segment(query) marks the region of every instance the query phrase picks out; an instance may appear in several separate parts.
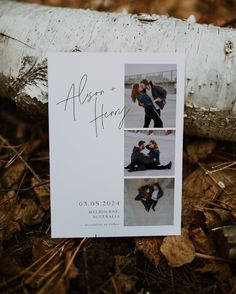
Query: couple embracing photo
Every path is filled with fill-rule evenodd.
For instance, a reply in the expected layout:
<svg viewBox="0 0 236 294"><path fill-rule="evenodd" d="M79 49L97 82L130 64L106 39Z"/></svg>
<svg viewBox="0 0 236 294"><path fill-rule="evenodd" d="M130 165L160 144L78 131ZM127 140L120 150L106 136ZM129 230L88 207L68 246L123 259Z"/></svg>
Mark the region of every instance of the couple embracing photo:
<svg viewBox="0 0 236 294"><path fill-rule="evenodd" d="M160 162L160 150L159 150L157 142L155 140L151 140L147 145L145 141L141 140L140 140L137 145L139 146L134 146L133 149L131 156L131 161L128 166L125 167L129 172L145 170L150 169L150 170L154 170L171 169L172 165L172 161L169 161L169 163L165 165L161 165ZM145 148L148 149L148 154L146 155L142 152Z"/></svg>
<svg viewBox="0 0 236 294"><path fill-rule="evenodd" d="M166 97L167 93L165 89L159 86L155 85L153 85L152 81L148 81L146 78L138 83L133 84L132 88L131 97L133 103L139 102L138 103L138 105L144 109L144 124L143 128L149 128L151 122L153 119L154 124L154 128L163 128L163 122L161 118L161 111L164 107L166 103Z"/></svg>
<svg viewBox="0 0 236 294"><path fill-rule="evenodd" d="M175 130L166 130L162 129L160 130L126 130L124 136L124 175L127 176L157 176L155 175L161 176L162 175L171 176L174 174L175 166Z"/></svg>
<svg viewBox="0 0 236 294"><path fill-rule="evenodd" d="M129 111L125 119L125 128L161 128L176 128L176 106L177 72L177 68L176 64L125 64L125 79L124 83L125 89L125 106Z"/></svg>

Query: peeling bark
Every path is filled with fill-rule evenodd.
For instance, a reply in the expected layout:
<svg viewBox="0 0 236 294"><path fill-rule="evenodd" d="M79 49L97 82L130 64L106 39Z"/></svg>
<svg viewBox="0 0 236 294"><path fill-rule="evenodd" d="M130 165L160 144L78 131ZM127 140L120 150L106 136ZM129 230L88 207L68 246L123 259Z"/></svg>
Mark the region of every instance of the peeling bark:
<svg viewBox="0 0 236 294"><path fill-rule="evenodd" d="M63 51L104 52L108 51L115 52L139 52L182 53L186 54L185 128L186 133L220 139L236 141L236 61L235 56L236 30L192 23L162 16L136 15L97 12L95 11L48 7L32 4L25 4L12 1L1 1L0 6L0 96L12 99L21 107L34 116L38 113L46 115L47 101L47 68L46 57L47 51Z"/></svg>

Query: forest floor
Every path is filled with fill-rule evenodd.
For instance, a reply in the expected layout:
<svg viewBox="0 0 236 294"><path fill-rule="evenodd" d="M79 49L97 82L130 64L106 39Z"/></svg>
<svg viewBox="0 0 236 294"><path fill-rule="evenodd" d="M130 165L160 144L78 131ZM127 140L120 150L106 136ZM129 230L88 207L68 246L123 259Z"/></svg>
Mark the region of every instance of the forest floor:
<svg viewBox="0 0 236 294"><path fill-rule="evenodd" d="M235 241L216 235L212 229L217 227L235 224L236 216L236 147L234 142L224 142L184 136L184 155L182 225L182 236L135 238L68 239L50 239L50 215L48 127L45 121L35 123L12 104L0 99L0 175L1 179L0 194L0 293L144 293L236 293L236 279L235 262L230 255L229 246L235 246Z"/></svg>

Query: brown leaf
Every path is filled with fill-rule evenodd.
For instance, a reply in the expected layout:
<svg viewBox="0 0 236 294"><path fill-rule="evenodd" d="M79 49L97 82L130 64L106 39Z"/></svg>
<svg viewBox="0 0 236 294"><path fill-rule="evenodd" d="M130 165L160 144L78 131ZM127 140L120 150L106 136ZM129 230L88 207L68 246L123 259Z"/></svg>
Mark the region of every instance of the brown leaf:
<svg viewBox="0 0 236 294"><path fill-rule="evenodd" d="M182 230L182 235L180 236L171 236L165 237L162 244L160 248L161 253L165 256L167 260L169 265L172 267L179 267L185 264L190 263L192 262L195 257L195 249L193 244L190 240L188 236L188 232L187 228Z"/></svg>
<svg viewBox="0 0 236 294"><path fill-rule="evenodd" d="M1 256L0 257L1 262L0 273L1 276L11 276L19 274L22 270L22 269L14 257L8 256L7 255L7 254L3 252L3 255Z"/></svg>
<svg viewBox="0 0 236 294"><path fill-rule="evenodd" d="M68 294L68 286L67 282L63 279L58 278L57 280L52 283L51 284L51 285L46 288L45 289L45 290L40 293L44 294L49 294L47 293L54 294Z"/></svg>
<svg viewBox="0 0 236 294"><path fill-rule="evenodd" d="M36 194L36 195L39 200L41 205L45 210L49 209L50 205L50 201L49 192L48 182L47 180L39 182L38 181L38 180L33 177L31 180L31 183L34 188L33 189Z"/></svg>
<svg viewBox="0 0 236 294"><path fill-rule="evenodd" d="M14 212L16 205L16 193L13 189L3 195L0 204L0 242L4 239L8 240L11 239L15 232L20 231L20 225L16 222L15 222L13 218ZM11 188L16 188L14 184Z"/></svg>
<svg viewBox="0 0 236 294"><path fill-rule="evenodd" d="M150 261L151 262L157 267L160 261L161 256L160 255L160 247L162 243L162 237L153 237L151 238L135 238L135 242L136 248L137 250L142 252Z"/></svg>
<svg viewBox="0 0 236 294"><path fill-rule="evenodd" d="M225 209L217 208L212 209L218 214L221 220L222 225L224 225L232 223L233 219L233 215L232 217L231 211Z"/></svg>
<svg viewBox="0 0 236 294"><path fill-rule="evenodd" d="M15 161L14 164L11 165L5 170L4 171L2 179L2 186L6 188L10 188L12 185L17 183L21 178L25 170L25 164L20 161Z"/></svg>
<svg viewBox="0 0 236 294"><path fill-rule="evenodd" d="M122 273L121 273L115 277L116 286L118 289L118 293L127 293L131 291L134 287L134 286L137 281L137 276L133 275L129 275Z"/></svg>
<svg viewBox="0 0 236 294"><path fill-rule="evenodd" d="M34 139L30 141L24 145L24 155L28 155L27 156L37 149L40 145L42 142L41 138L36 138L38 139Z"/></svg>
<svg viewBox="0 0 236 294"><path fill-rule="evenodd" d="M210 140L197 140L186 146L186 153L189 161L193 163L195 163L202 159L206 157L213 152L214 149L216 145L216 141Z"/></svg>
<svg viewBox="0 0 236 294"><path fill-rule="evenodd" d="M191 240L193 243L195 247L195 250L198 252L209 255L215 255L215 250L214 243L211 237L211 236L205 234L201 227L200 227L193 229L191 232Z"/></svg>
<svg viewBox="0 0 236 294"><path fill-rule="evenodd" d="M194 171L188 176L186 178L184 182L183 193L183 198L182 219L183 225L188 225L192 220L193 213L193 209L199 208L203 208L208 205L208 203L212 201L215 197L221 193L221 189L209 176L205 174L204 170L201 169L203 168L199 168Z"/></svg>
<svg viewBox="0 0 236 294"><path fill-rule="evenodd" d="M23 198L17 206L15 212L15 220L20 222L23 225L32 225L37 224L41 222L44 215L44 212L34 200L26 198Z"/></svg>
<svg viewBox="0 0 236 294"><path fill-rule="evenodd" d="M7 230L5 234L4 238L7 240L11 239L13 235L17 232L21 231L21 229L19 223L12 220L11 219L8 223Z"/></svg>
<svg viewBox="0 0 236 294"><path fill-rule="evenodd" d="M236 198L235 200L232 196L225 194L224 193L223 197L220 198L222 199L218 199L217 198L216 203L219 205L223 208L228 209L230 211L233 218L236 219Z"/></svg>
<svg viewBox="0 0 236 294"><path fill-rule="evenodd" d="M133 288L137 280L136 271L136 257L126 256L117 255L116 257L115 255L115 270L117 274L114 279L113 282L113 287L116 288L117 292L120 293L125 293L130 292Z"/></svg>
<svg viewBox="0 0 236 294"><path fill-rule="evenodd" d="M195 269L195 271L203 273L208 273L206 272L214 273L216 277L219 282L222 282L229 279L232 275L229 264L212 261L209 261L211 262L207 264L202 267Z"/></svg>
<svg viewBox="0 0 236 294"><path fill-rule="evenodd" d="M202 226L209 229L215 228L221 225L221 219L217 212L213 211L215 210L210 210L206 209L202 210L199 209L194 211L194 217L195 221L200 220L201 226Z"/></svg>
<svg viewBox="0 0 236 294"><path fill-rule="evenodd" d="M70 266L70 267L67 273L66 278L67 279L69 280L75 278L79 275L79 271L77 267L75 266L74 261ZM67 266L71 259L72 255L72 251L70 250L66 252L65 267L66 269L67 267Z"/></svg>

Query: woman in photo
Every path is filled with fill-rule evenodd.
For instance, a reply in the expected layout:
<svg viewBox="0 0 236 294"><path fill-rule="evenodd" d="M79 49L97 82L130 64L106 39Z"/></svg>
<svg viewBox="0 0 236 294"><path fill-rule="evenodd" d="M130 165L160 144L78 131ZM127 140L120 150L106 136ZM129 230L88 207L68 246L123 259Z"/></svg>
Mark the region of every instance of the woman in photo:
<svg viewBox="0 0 236 294"><path fill-rule="evenodd" d="M160 152L157 142L154 140L150 140L149 144L145 146L149 150L148 154L149 158L156 159L156 163L159 164L160 164Z"/></svg>
<svg viewBox="0 0 236 294"><path fill-rule="evenodd" d="M154 122L154 128L163 128L163 123L156 109L150 96L148 96L145 92L143 88L140 84L137 83L133 85L131 94L131 98L134 104L138 100L140 106L144 107L145 115L147 117L151 118ZM148 128L149 126L149 124L145 118L144 120L144 128Z"/></svg>

